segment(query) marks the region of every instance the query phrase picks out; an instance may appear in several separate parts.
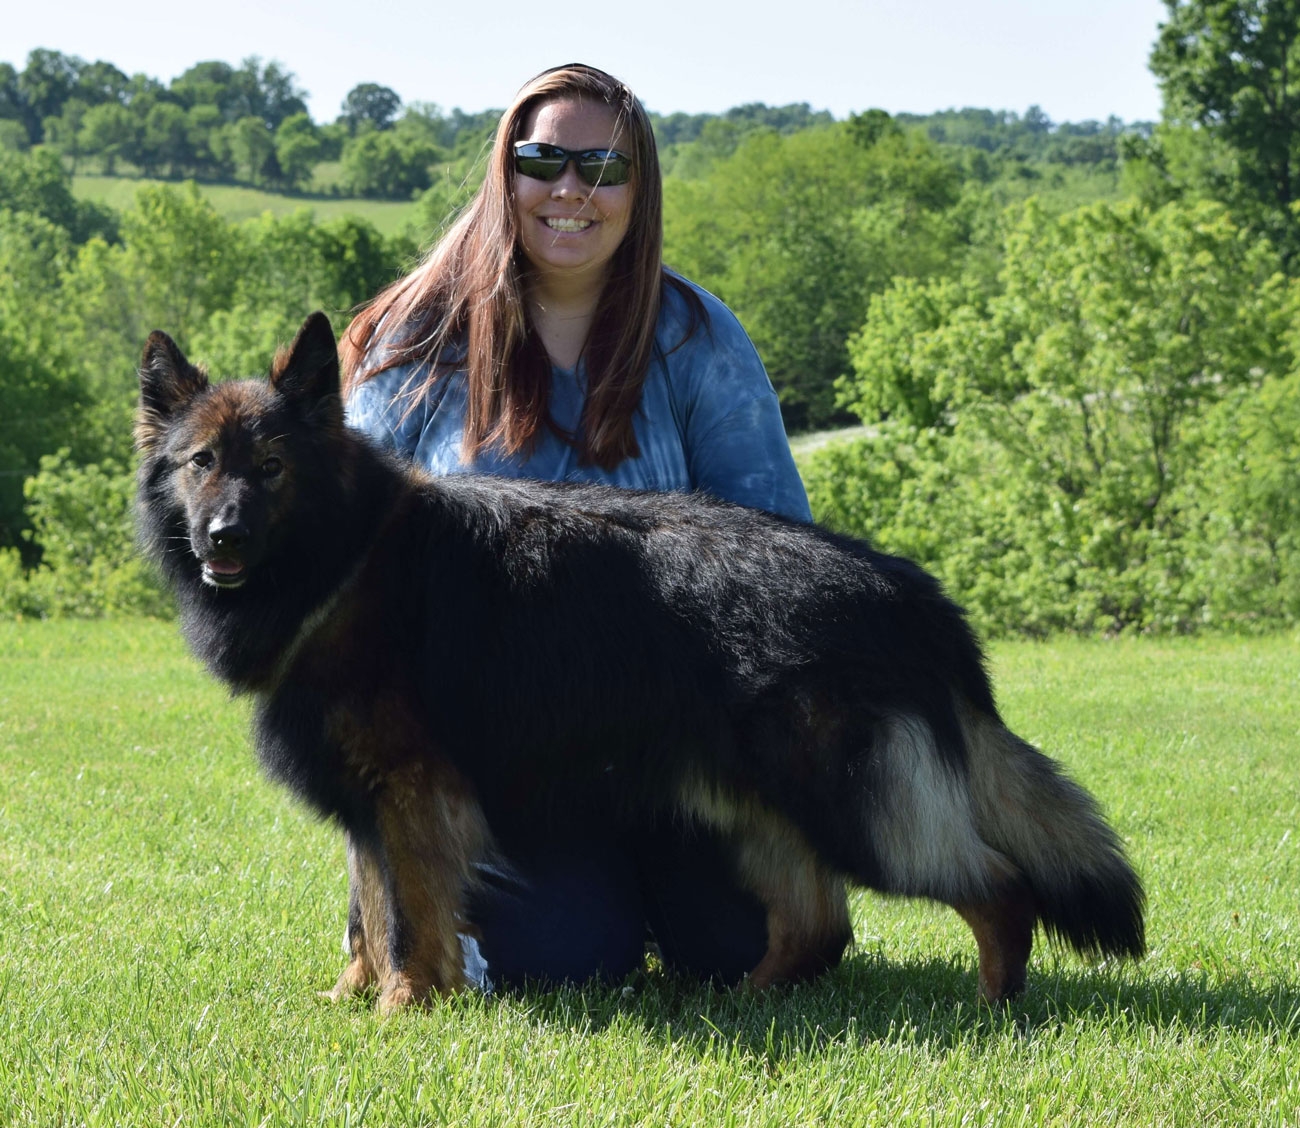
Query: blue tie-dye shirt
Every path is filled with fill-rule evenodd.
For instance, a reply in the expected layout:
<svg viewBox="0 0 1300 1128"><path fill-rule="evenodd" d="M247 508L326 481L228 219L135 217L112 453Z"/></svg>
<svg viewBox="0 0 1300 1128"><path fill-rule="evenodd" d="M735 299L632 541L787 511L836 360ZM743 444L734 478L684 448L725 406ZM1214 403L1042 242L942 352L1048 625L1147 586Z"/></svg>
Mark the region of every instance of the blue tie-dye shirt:
<svg viewBox="0 0 1300 1128"><path fill-rule="evenodd" d="M627 488L667 491L701 490L726 500L805 521L811 518L806 495L790 454L775 393L755 349L735 316L715 297L694 286L708 317L683 344L681 340L692 318L685 299L673 286L664 286L655 350L633 425L641 453L609 470L579 463L576 450L548 428L543 431L531 456L507 456L490 448L468 463L461 457L467 382L462 371L446 377L412 412L400 392L412 374L411 366L396 366L354 388L346 404L347 422L434 474L481 473L548 480L596 482ZM574 371L553 366L549 410L559 429L577 433L586 386L582 363Z"/></svg>

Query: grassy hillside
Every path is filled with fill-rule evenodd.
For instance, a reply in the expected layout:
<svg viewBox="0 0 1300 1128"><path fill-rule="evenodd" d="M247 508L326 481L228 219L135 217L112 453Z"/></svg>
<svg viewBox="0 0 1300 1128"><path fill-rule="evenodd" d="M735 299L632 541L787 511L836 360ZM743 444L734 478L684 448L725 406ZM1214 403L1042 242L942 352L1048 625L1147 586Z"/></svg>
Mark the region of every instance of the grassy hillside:
<svg viewBox="0 0 1300 1128"><path fill-rule="evenodd" d="M344 215L352 215L367 220L386 235L397 234L416 220L415 203L341 198L325 196L288 196L237 185L200 184L200 189L218 211L228 219L237 221L258 216L268 211L275 215L285 215L301 209L310 209L321 221ZM140 186L151 183L164 183L140 178L110 177L98 175L77 175L73 181L73 192L80 198L98 201L119 210L130 207Z"/></svg>

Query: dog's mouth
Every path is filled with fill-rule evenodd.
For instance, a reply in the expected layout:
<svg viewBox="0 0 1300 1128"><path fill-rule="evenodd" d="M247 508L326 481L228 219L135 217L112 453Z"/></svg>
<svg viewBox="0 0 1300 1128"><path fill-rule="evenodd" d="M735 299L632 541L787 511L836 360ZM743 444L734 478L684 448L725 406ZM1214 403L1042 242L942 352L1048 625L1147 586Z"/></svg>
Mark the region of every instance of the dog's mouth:
<svg viewBox="0 0 1300 1128"><path fill-rule="evenodd" d="M240 561L216 558L202 562L202 577L205 583L221 588L233 588L241 586L245 581L248 569Z"/></svg>

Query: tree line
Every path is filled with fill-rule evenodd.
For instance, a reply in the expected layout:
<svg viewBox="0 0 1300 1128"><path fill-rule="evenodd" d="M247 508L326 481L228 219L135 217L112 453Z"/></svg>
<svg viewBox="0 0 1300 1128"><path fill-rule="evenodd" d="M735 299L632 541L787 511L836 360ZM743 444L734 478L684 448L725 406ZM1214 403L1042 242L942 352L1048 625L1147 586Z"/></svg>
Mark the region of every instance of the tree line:
<svg viewBox="0 0 1300 1128"><path fill-rule="evenodd" d="M250 57L237 66L213 60L196 63L167 84L142 73L128 76L108 60L87 61L49 49L35 49L19 71L12 63L0 62L0 148L22 150L45 144L61 154L73 174L88 167L110 176L127 171L151 178L243 183L264 189L302 193L314 188L317 168L325 162L339 162L339 174L330 189L349 196L406 200L428 189L440 177L466 176L490 136L501 111L466 112L423 102L404 103L392 88L368 81L351 88L333 122L316 123L307 112L306 93L282 64ZM1117 139L1134 128L1114 118L1106 122L1053 123L1035 106L1024 114L967 109L898 117L901 126L923 128L933 140L1025 161L1044 159L1099 164L1117 159ZM777 107L752 102L718 114L650 113L667 169L687 175L706 154L730 153L749 132L763 130L785 135L833 123L832 115L803 103Z"/></svg>
<svg viewBox="0 0 1300 1128"><path fill-rule="evenodd" d="M46 48L31 51L22 70L0 62L0 147L19 150L46 144L62 154L74 173L88 162L108 176L128 170L152 178L240 182L270 190L300 192L311 188L317 166L328 161L342 162L337 190L352 196L405 199L431 186L436 166L454 161L480 144L500 114L496 111L468 114L458 109L445 113L432 104L416 103L404 107L395 91L375 83L360 83L348 93L334 122L318 124L307 113L306 94L281 64L251 57L236 66L220 61L198 62L167 84L141 73L129 76L107 60L87 61Z"/></svg>
<svg viewBox="0 0 1300 1128"><path fill-rule="evenodd" d="M341 164L334 190L346 196L405 200L430 188L443 168L464 175L489 138L501 111L466 112L421 102L406 104L392 88L368 81L351 88L333 122L316 123L307 112L306 93L281 63L250 57L237 66L221 61L200 61L166 84L141 72L128 76L108 60L87 61L49 49L35 49L21 70L0 62L0 148L22 150L45 144L62 155L73 173L90 166L109 176L128 171L151 178L243 183L268 190L304 193L313 187L317 167L328 161ZM833 120L827 111L813 112L807 104L776 108L751 103L719 115L654 115L661 143L670 147L695 141L707 126L732 137L761 126L789 132Z"/></svg>
<svg viewBox="0 0 1300 1128"><path fill-rule="evenodd" d="M1300 140L1287 115L1264 111L1246 128L1247 109L1295 104L1300 19L1265 3L1264 39L1238 36L1228 0L1174 0L1151 59L1166 103L1160 123L1054 125L1039 111L954 110L918 117L870 111L836 122L803 107L740 107L728 113L658 119L665 163L665 261L722 297L738 314L763 354L792 431L859 422L859 438L831 443L800 459L818 519L928 564L987 632L1269 630L1300 619L1300 302L1290 178ZM435 183L420 196L420 227L391 240L357 219L320 224L308 213L236 224L219 217L196 188L150 187L121 215L76 201L64 155L47 144L0 154L0 397L0 537L0 611L43 614L146 605L151 587L133 571L127 511L130 423L137 352L149 329L162 326L218 373L257 373L309 309L328 308L341 331L353 307L403 270L462 198ZM394 134L410 111L373 88L354 99L355 137ZM1223 72L1224 51L1251 62Z"/></svg>

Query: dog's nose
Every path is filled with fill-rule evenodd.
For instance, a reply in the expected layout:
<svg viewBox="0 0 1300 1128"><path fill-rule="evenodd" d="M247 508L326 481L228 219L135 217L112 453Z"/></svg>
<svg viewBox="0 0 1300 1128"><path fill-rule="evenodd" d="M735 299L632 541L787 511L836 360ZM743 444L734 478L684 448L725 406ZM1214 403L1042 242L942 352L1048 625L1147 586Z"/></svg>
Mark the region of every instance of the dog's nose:
<svg viewBox="0 0 1300 1128"><path fill-rule="evenodd" d="M208 534L215 547L222 549L236 549L242 546L248 539L248 528L241 520L229 520L215 519L209 523Z"/></svg>

